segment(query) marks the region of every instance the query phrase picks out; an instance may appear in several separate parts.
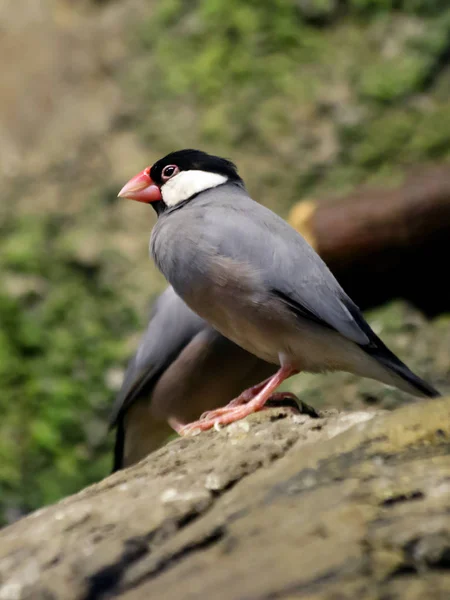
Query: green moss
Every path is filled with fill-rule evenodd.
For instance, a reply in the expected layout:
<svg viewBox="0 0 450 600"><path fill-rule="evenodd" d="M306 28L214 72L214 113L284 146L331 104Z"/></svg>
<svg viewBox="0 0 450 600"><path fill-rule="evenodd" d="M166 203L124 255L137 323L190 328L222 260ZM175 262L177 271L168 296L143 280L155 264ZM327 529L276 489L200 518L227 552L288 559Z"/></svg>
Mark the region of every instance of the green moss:
<svg viewBox="0 0 450 600"><path fill-rule="evenodd" d="M123 340L137 323L132 310L125 306L108 282L102 281L102 263L87 268L78 262L76 256L56 251L70 227L47 217L23 219L10 218L0 243L0 270L3 281L15 277L9 296L0 293L0 320L2 324L0 344L0 408L2 415L0 426L0 521L4 519L8 508L26 511L55 500L107 474L107 465L110 461L110 441L106 437L106 426L112 395L105 380L107 370L125 360ZM28 278L39 274L38 286L35 280Z"/></svg>
<svg viewBox="0 0 450 600"><path fill-rule="evenodd" d="M436 103L432 110L428 114L424 114L419 124L415 128L409 146L409 150L412 160L420 160L425 156L430 159L437 159L450 156L450 149L448 132L450 131L450 106L448 102L444 104L440 105Z"/></svg>
<svg viewBox="0 0 450 600"><path fill-rule="evenodd" d="M139 61L127 84L144 106L152 104L151 114L144 109L139 127L145 140L165 151L184 146L204 147L232 156L239 163L253 193L269 204L274 193L284 200L277 205L282 212L303 195L344 192L361 183L389 181L399 177L407 164L448 157L450 145L445 135L448 89L443 83L447 76L443 68L450 32L450 8L443 2L356 0L347 3L347 11L338 10L334 2L310 0L298 3L282 0L270 5L253 1L198 0L188 5L172 0L161 4L151 19L140 26L140 47L151 54L151 60ZM287 161L295 167L295 182L281 175ZM254 168L247 171L244 160L250 154L256 158Z"/></svg>
<svg viewBox="0 0 450 600"><path fill-rule="evenodd" d="M130 120L154 155L183 147L199 147L234 158L253 195L283 214L300 198L346 193L361 184L399 181L408 166L450 157L450 73L447 66L450 32L450 8L446 0L277 0L269 3L258 0L165 0L152 5L150 18L140 23L130 37L130 55L122 81L136 111ZM105 423L114 392L108 388L104 377L108 370L126 362L125 338L139 326L135 315L124 295L122 259L117 250L104 251L93 223L107 229L101 215L114 214L115 189L98 189L71 221L39 213L27 219L7 215L0 224L0 390L0 521L9 508L24 512L72 492L108 473L111 458L105 436ZM315 406L324 406L332 396L337 407L354 408L375 397L390 407L401 400L397 392L340 373L324 377L303 375L293 382L293 389ZM433 371L425 359L440 344L450 347L442 324L423 347L428 332L425 324L418 344L406 312L389 306L385 315L373 317L395 349L424 375ZM17 195L31 183L22 178ZM449 365L444 349L439 365ZM396 325L407 323L406 331Z"/></svg>
<svg viewBox="0 0 450 600"><path fill-rule="evenodd" d="M414 110L408 113L403 111L392 111L376 118L370 123L368 123L363 133L359 132L360 140L353 144L350 161L367 169L372 169L385 162L390 159L393 163L401 159L401 154L402 150L407 144L411 136L417 121L417 115Z"/></svg>
<svg viewBox="0 0 450 600"><path fill-rule="evenodd" d="M397 11L401 11L407 14L411 14L425 16L430 16L439 15L448 8L448 4L446 0L349 0L347 3L350 10L354 13L361 15L365 15L372 16L377 15L383 12L385 13Z"/></svg>
<svg viewBox="0 0 450 600"><path fill-rule="evenodd" d="M362 74L359 86L359 92L363 97L380 102L392 103L399 99L408 95L415 91L419 86L427 70L427 65L424 57L416 57L409 55L404 55L387 60L378 62L368 66Z"/></svg>

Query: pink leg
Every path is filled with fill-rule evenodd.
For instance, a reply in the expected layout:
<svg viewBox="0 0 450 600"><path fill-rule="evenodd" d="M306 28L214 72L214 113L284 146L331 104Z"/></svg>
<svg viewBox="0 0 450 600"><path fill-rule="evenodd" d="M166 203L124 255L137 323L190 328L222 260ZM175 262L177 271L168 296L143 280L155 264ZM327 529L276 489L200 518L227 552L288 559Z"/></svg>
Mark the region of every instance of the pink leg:
<svg viewBox="0 0 450 600"><path fill-rule="evenodd" d="M271 379L271 376L264 381L249 388L245 390L235 399L230 402L227 406L231 407L238 406L246 403L251 400L268 384Z"/></svg>
<svg viewBox="0 0 450 600"><path fill-rule="evenodd" d="M270 378L263 382L252 387L246 390L238 397L232 401L225 407L212 411L207 411L200 416L200 420L207 420L210 414L214 413L211 418L215 418L227 412L230 408L244 404L253 398L256 393L255 393L250 397L250 392L260 391L268 382ZM275 392L268 398L267 402L272 400L280 403L284 400L290 400L296 403L297 405L301 402L295 394L288 392ZM169 417L168 422L169 424L175 432L179 433L186 425L185 425L174 417Z"/></svg>
<svg viewBox="0 0 450 600"><path fill-rule="evenodd" d="M282 366L268 381L264 382L264 386L253 398L245 403L241 400L243 393L226 407L221 409L207 413L206 418L195 421L179 429L178 432L181 435L188 435L196 430L203 431L207 430L217 425L225 425L241 419L249 415L262 409L269 398L279 385L285 380L298 372L290 366ZM239 400L238 405L233 403ZM250 388L249 391L255 388Z"/></svg>
<svg viewBox="0 0 450 600"><path fill-rule="evenodd" d="M254 398L264 387L270 380L272 378L268 378L262 382L251 387L243 391L238 397L231 401L224 407L210 411L206 411L200 416L200 420L207 420L211 418L215 418L227 412L231 408L245 404Z"/></svg>
<svg viewBox="0 0 450 600"><path fill-rule="evenodd" d="M216 418L221 415L227 413L229 409L245 404L255 397L256 393L250 396L250 392L257 388L258 393L267 384L270 378L259 384L246 390L238 397L224 407L203 413L200 417L200 420L208 420ZM268 400L272 400L280 403L284 400L288 400L295 401L296 403L300 402L295 394L287 392L278 392L271 394Z"/></svg>

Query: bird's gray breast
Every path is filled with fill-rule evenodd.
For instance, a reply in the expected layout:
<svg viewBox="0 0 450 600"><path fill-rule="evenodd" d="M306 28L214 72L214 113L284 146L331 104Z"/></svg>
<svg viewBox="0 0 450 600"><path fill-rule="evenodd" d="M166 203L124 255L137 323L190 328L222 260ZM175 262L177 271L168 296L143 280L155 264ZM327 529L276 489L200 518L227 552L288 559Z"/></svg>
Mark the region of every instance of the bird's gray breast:
<svg viewBox="0 0 450 600"><path fill-rule="evenodd" d="M278 356L270 354L262 356L259 346L264 345L262 338L261 319L267 320L267 294L262 274L252 265L235 257L227 256L220 252L220 240L211 235L211 230L204 226L202 207L185 207L160 219L153 230L150 245L151 253L159 269L188 306L224 335L242 347L271 362L276 361Z"/></svg>

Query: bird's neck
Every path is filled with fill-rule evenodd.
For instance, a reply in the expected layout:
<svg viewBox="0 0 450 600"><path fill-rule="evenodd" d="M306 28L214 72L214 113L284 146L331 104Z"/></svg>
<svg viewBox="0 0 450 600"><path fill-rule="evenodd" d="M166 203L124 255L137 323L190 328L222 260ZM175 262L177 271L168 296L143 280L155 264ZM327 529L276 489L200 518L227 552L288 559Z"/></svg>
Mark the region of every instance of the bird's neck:
<svg viewBox="0 0 450 600"><path fill-rule="evenodd" d="M155 211L158 217L168 209L167 205L165 204L163 200L157 200L159 201L152 202L151 205L152 207Z"/></svg>

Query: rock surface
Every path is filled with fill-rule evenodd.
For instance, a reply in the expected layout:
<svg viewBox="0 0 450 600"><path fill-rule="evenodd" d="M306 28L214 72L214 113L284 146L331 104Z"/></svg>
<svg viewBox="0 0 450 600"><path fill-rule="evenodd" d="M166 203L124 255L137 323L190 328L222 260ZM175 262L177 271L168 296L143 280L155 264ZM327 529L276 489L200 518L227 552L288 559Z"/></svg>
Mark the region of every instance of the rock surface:
<svg viewBox="0 0 450 600"><path fill-rule="evenodd" d="M161 598L178 600L208 598L229 600L295 598L314 600L450 598L450 399L410 404L391 413L381 412L326 413L318 420L283 409L270 409L224 429L173 441L134 467L118 473L53 506L41 510L4 529L0 534L0 600L39 599Z"/></svg>

